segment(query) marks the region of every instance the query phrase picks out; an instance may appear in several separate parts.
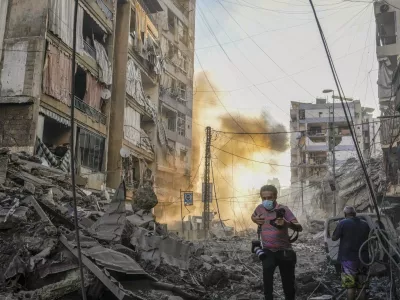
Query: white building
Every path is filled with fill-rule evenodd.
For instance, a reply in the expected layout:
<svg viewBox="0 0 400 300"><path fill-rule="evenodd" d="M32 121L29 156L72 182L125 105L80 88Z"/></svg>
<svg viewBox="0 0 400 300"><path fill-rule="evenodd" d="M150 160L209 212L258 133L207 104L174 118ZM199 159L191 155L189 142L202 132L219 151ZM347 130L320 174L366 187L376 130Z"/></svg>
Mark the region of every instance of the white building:
<svg viewBox="0 0 400 300"><path fill-rule="evenodd" d="M313 182L320 182L328 170L332 170L333 160L332 152L335 151L335 158L336 168L338 168L350 158L357 158L356 148L354 144L342 105L339 100L329 104L325 98L318 98L315 103L311 103L291 102L291 131L297 131L291 134L291 165L292 169L291 178L292 185L299 186L301 181L307 185ZM352 118L359 146L365 158L377 155L376 143L379 138L377 134L378 127L375 120L372 116L373 109L361 107L361 103L360 100L348 101L348 115Z"/></svg>

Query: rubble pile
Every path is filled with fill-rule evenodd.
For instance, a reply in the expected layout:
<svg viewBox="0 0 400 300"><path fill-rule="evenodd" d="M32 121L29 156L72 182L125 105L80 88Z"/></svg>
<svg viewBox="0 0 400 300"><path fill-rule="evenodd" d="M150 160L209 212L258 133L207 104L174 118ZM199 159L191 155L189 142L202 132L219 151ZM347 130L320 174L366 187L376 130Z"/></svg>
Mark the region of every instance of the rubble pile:
<svg viewBox="0 0 400 300"><path fill-rule="evenodd" d="M125 199L126 194L124 181L111 198L106 192L93 193L77 187L78 219L86 293L89 299L118 299L177 300L188 299L251 300L263 299L262 266L258 258L250 252L251 238L255 238L255 232L249 230L243 237L232 236L226 228L206 241L196 242L185 241L163 229L148 211L154 203L146 203L145 199L136 199L131 210L126 208ZM5 149L0 149L0 299L79 299L81 287L76 236L74 228L74 214L72 188L70 176L61 170L43 165L40 159L23 153L11 154ZM319 221L309 220L308 232L303 232L294 247L298 254L297 274L299 299L309 299L310 295L316 296L331 295L340 290L338 278L333 269L327 268L323 248L323 224ZM376 279L374 287L377 294L385 292L384 283ZM282 296L281 282L277 271L276 294ZM151 185L146 185L143 194L150 195Z"/></svg>
<svg viewBox="0 0 400 300"><path fill-rule="evenodd" d="M0 149L0 299L67 299L80 293L80 283L77 244L74 228L73 198L70 178L68 174L60 170L44 166L41 159L21 153L9 154L7 149ZM151 214L141 210L135 212L126 210L125 199L125 187L123 182L111 200L106 192L95 193L76 188L77 194L79 229L87 296L92 299L198 299L190 286L182 287L160 281L145 270L166 266L188 269L188 259L194 249L193 245L168 236L154 220Z"/></svg>

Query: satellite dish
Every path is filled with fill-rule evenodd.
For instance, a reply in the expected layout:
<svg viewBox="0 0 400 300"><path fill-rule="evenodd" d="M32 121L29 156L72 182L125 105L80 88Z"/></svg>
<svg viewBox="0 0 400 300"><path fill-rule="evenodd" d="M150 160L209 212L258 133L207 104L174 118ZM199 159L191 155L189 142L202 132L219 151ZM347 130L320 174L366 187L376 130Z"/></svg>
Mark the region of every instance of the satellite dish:
<svg viewBox="0 0 400 300"><path fill-rule="evenodd" d="M101 98L107 100L111 97L111 91L108 89L104 88L101 92Z"/></svg>
<svg viewBox="0 0 400 300"><path fill-rule="evenodd" d="M120 150L120 153L121 157L126 158L128 158L130 155L130 150L124 147L123 146Z"/></svg>

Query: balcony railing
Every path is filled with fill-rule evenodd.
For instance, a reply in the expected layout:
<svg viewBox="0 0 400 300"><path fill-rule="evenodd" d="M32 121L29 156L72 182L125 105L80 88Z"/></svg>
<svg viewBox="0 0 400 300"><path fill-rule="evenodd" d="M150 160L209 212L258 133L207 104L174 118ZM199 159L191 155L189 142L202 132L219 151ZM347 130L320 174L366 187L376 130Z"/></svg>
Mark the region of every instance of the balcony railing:
<svg viewBox="0 0 400 300"><path fill-rule="evenodd" d="M89 55L95 59L96 59L96 52L94 48L87 42L84 39L83 44L85 52L89 54Z"/></svg>
<svg viewBox="0 0 400 300"><path fill-rule="evenodd" d="M98 122L102 124L106 125L106 117L105 115L94 108L90 106L86 103L77 97L75 95L75 99L74 103L76 108L77 109L86 114L94 119Z"/></svg>
<svg viewBox="0 0 400 300"><path fill-rule="evenodd" d="M96 0L97 3L108 19L112 20L113 16L113 13L111 9L105 4L103 0Z"/></svg>

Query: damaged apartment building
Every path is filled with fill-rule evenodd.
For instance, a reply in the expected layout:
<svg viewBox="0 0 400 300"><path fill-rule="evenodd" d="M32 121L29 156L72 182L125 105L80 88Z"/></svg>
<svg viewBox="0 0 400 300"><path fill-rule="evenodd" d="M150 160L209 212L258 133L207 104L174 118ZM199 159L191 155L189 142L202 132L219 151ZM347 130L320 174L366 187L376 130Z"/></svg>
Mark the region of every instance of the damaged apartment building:
<svg viewBox="0 0 400 300"><path fill-rule="evenodd" d="M70 119L73 33L73 22L74 0L39 0L35 1L23 0L0 1L0 30L2 39L0 45L2 50L0 68L0 146L9 148L13 151L24 151L42 157L43 163L70 172ZM77 173L84 176L82 184L99 190L105 181L107 138L109 132L110 90L112 83L112 63L115 1L110 0L99 0L95 1L79 1L77 21L77 56L75 68L75 130Z"/></svg>
<svg viewBox="0 0 400 300"><path fill-rule="evenodd" d="M376 49L377 59L379 63L378 82L378 94L381 113L381 127L380 131L381 137L381 145L383 156L384 168L389 186L386 195L386 200L390 202L391 199L398 201L400 194L399 181L400 159L400 141L399 137L400 119L400 100L399 89L400 83L399 74L399 67L400 43L398 35L400 31L400 11L397 1L391 0L386 1L378 1L374 3L375 7L376 31Z"/></svg>
<svg viewBox="0 0 400 300"><path fill-rule="evenodd" d="M291 167L292 165L291 182L292 186L301 188L301 183L306 185L313 184L320 185L325 175L332 171L333 161L333 157L332 152L335 151L335 159L336 169L343 165L346 160L352 157L357 157L356 150L340 100L331 103L327 102L326 98L317 98L315 103L310 103L292 102L290 114L291 116L290 129L296 132L291 134ZM374 109L362 107L359 100L348 99L348 108L352 118L358 142L361 150L365 158L376 157L379 153L379 137L378 133L379 123L371 116Z"/></svg>
<svg viewBox="0 0 400 300"><path fill-rule="evenodd" d="M148 182L155 187L161 201L169 188L178 189L178 183L189 182L190 167L194 31L194 15L195 5L194 1L146 0L79 0L77 31L77 52L75 70L75 143L78 183L90 189L116 188L124 177L130 197L140 185ZM56 167L66 172L70 172L70 120L74 0L2 0L0 7L0 147L7 147L14 151L23 151L40 156L44 164Z"/></svg>
<svg viewBox="0 0 400 300"><path fill-rule="evenodd" d="M110 129L111 133L108 154L108 184L111 188L120 182L121 150L131 155L122 158L122 167L129 186L134 190L140 185L147 182L154 186L160 204L156 209L156 214L160 215L164 208L163 204L178 190L177 197L179 197L180 184L184 185L189 182L190 172L191 133L194 39L194 11L195 3L191 1L148 1L127 1L118 5L117 12L115 50L115 69L112 96L111 120Z"/></svg>
<svg viewBox="0 0 400 300"><path fill-rule="evenodd" d="M180 190L184 191L190 189L191 156L192 136L193 82L195 13L195 0L165 0L160 3L164 11L158 17L160 44L165 60L165 71L161 76L159 95L159 110L161 123L165 129L165 137L160 139L161 146L159 147L157 168L156 189L160 205L155 209L156 216L168 215L169 203L179 201Z"/></svg>

